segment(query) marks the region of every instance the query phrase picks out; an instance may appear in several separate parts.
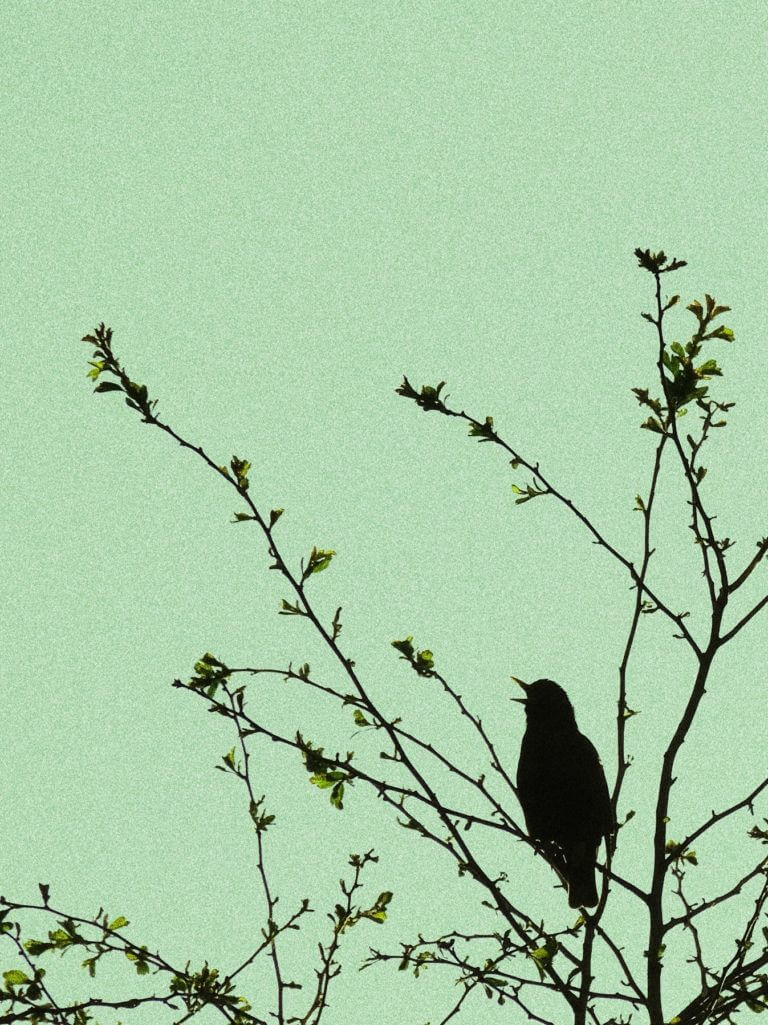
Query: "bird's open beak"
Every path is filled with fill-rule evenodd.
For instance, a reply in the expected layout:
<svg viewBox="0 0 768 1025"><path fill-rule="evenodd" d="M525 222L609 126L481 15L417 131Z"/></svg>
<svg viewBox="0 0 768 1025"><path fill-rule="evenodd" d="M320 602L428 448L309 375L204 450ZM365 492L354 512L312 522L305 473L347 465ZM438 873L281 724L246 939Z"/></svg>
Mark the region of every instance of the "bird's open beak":
<svg viewBox="0 0 768 1025"><path fill-rule="evenodd" d="M511 676L511 679L527 692L530 685L521 680L515 676ZM512 698L511 700L515 702L525 704L527 699L525 697L521 698Z"/></svg>

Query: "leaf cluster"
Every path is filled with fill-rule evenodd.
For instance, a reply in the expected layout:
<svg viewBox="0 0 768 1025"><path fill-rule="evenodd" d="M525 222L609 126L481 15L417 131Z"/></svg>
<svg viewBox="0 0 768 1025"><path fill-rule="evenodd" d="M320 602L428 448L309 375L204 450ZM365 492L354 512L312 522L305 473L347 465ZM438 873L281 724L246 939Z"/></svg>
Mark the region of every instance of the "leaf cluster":
<svg viewBox="0 0 768 1025"><path fill-rule="evenodd" d="M330 760L323 755L324 747L314 747L311 741L305 740L298 731L296 737L297 744L301 750L305 766L310 775L310 783L321 789L330 789L329 801L339 811L343 810L344 784L352 781L352 774L337 767L338 759ZM355 752L347 752L346 763L351 762Z"/></svg>
<svg viewBox="0 0 768 1025"><path fill-rule="evenodd" d="M94 333L83 336L82 341L93 345L96 359L88 361L92 369L85 376L96 381L102 374L107 373L114 377L114 381L102 381L94 388L95 392L104 393L114 391L124 392L126 405L142 413L145 420L149 421L153 418L157 400L149 400L146 386L133 382L123 370L112 351L111 344L113 332L102 322L94 329Z"/></svg>
<svg viewBox="0 0 768 1025"><path fill-rule="evenodd" d="M170 981L170 992L180 998L188 1012L190 1017L209 1005L219 1008L223 1013L228 1012L226 1016L233 1015L232 1022L244 1022L243 1012L250 1012L251 1006L245 998L235 994L233 982L228 978L220 978L218 969L209 967L207 960L198 972L189 972L190 961L186 963L184 975L175 975Z"/></svg>
<svg viewBox="0 0 768 1025"><path fill-rule="evenodd" d="M434 410L446 413L446 408L441 394L446 382L442 381L436 386L423 385L418 393L404 375L403 382L395 390L397 394L412 400L426 412Z"/></svg>
<svg viewBox="0 0 768 1025"><path fill-rule="evenodd" d="M194 664L195 675L185 683L177 679L172 685L176 687L185 687L203 692L209 698L214 697L220 685L231 676L231 670L208 651Z"/></svg>
<svg viewBox="0 0 768 1025"><path fill-rule="evenodd" d="M403 640L391 641L392 646L401 653L401 658L409 662L413 668L419 675L427 677L434 675L434 659L433 652L427 649L416 651L413 645L413 636L409 635Z"/></svg>
<svg viewBox="0 0 768 1025"><path fill-rule="evenodd" d="M655 275L676 270L687 265L687 261L674 259L668 265L668 259L664 252L653 253L648 249L643 250L638 247L635 249L634 253L638 260L640 266Z"/></svg>

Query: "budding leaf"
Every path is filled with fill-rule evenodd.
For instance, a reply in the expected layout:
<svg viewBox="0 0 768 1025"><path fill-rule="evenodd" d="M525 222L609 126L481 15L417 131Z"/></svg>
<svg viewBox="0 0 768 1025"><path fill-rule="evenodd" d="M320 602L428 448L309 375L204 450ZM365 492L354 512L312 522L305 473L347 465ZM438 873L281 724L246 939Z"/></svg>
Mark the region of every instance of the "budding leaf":
<svg viewBox="0 0 768 1025"><path fill-rule="evenodd" d="M11 970L3 973L3 978L8 986L20 985L31 980L25 973L19 970Z"/></svg>
<svg viewBox="0 0 768 1025"><path fill-rule="evenodd" d="M402 656L410 660L413 656L414 650L412 642L414 637L410 635L403 640L391 642L392 646L401 652Z"/></svg>
<svg viewBox="0 0 768 1025"><path fill-rule="evenodd" d="M121 391L123 390L121 385L115 382L105 381L98 383L93 391L102 393L113 391Z"/></svg>
<svg viewBox="0 0 768 1025"><path fill-rule="evenodd" d="M313 547L307 570L308 575L321 572L329 566L336 553L334 550L326 550L318 549Z"/></svg>
<svg viewBox="0 0 768 1025"><path fill-rule="evenodd" d="M490 441L494 439L494 422L492 417L488 416L483 424L479 424L471 423L469 429L469 435L473 437L479 437L480 441Z"/></svg>

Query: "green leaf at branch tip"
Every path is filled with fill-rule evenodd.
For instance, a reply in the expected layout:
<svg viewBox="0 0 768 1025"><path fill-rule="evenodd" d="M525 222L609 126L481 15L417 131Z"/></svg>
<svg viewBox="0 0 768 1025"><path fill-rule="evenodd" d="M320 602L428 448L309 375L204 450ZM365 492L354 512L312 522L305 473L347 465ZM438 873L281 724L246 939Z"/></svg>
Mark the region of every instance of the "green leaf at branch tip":
<svg viewBox="0 0 768 1025"><path fill-rule="evenodd" d="M94 389L94 392L105 393L103 392L120 391L124 390L118 382L103 381L98 384Z"/></svg>
<svg viewBox="0 0 768 1025"><path fill-rule="evenodd" d="M254 520L257 518L251 514L240 512L234 512L234 519L229 522L235 523L242 522L250 520Z"/></svg>
<svg viewBox="0 0 768 1025"><path fill-rule="evenodd" d="M136 382L129 380L125 384L124 389L127 395L135 401L140 406L146 405L148 398L147 386L140 385Z"/></svg>
<svg viewBox="0 0 768 1025"><path fill-rule="evenodd" d="M712 376L722 376L722 372L715 359L709 359L693 369L697 377L705 379L709 378Z"/></svg>
<svg viewBox="0 0 768 1025"><path fill-rule="evenodd" d="M658 417L662 417L663 409L660 401L650 396L647 389L639 388L632 388L631 390L635 395L639 404L648 406Z"/></svg>
<svg viewBox="0 0 768 1025"><path fill-rule="evenodd" d="M336 550L324 550L313 547L308 563L303 575L304 579L314 574L324 571L330 564L333 558L336 554Z"/></svg>
<svg viewBox="0 0 768 1025"><path fill-rule="evenodd" d="M269 528L271 529L277 522L284 512L284 508L278 508L270 510Z"/></svg>
<svg viewBox="0 0 768 1025"><path fill-rule="evenodd" d="M634 511L640 511L645 512L646 508L645 504L641 496L639 494L635 496L635 502Z"/></svg>
<svg viewBox="0 0 768 1025"><path fill-rule="evenodd" d="M495 439L494 422L492 416L487 416L483 424L475 423L471 423L469 429L469 435L473 437L478 437L481 442L491 441Z"/></svg>
<svg viewBox="0 0 768 1025"><path fill-rule="evenodd" d="M123 915L116 917L113 921L109 923L108 928L111 930L118 930L127 926L131 923L127 920Z"/></svg>
<svg viewBox="0 0 768 1025"><path fill-rule="evenodd" d="M658 420L653 417L649 417L640 425L642 429L646 429L663 435L664 431Z"/></svg>
<svg viewBox="0 0 768 1025"><path fill-rule="evenodd" d="M228 678L231 672L227 666L207 651L194 665L194 670L197 675L193 677L185 684L178 680L174 681L174 686L185 687L203 692L210 698L214 695L220 683Z"/></svg>
<svg viewBox="0 0 768 1025"><path fill-rule="evenodd" d="M285 615L293 615L306 616L307 612L298 607L298 603L292 604L285 599L281 599L281 608L278 614Z"/></svg>
<svg viewBox="0 0 768 1025"><path fill-rule="evenodd" d="M409 660L412 659L414 652L412 641L414 636L410 635L403 640L399 641L392 641L391 645L401 652L401 656Z"/></svg>
<svg viewBox="0 0 768 1025"><path fill-rule="evenodd" d="M33 939L24 942L23 946L31 956L37 956L54 948L55 943L48 943ZM11 923L3 922L0 926L0 935L11 927Z"/></svg>
<svg viewBox="0 0 768 1025"><path fill-rule="evenodd" d="M33 981L30 977L20 970L10 970L2 973L7 986L11 987Z"/></svg>
<svg viewBox="0 0 768 1025"><path fill-rule="evenodd" d="M665 850L672 860L676 861L682 859L695 866L699 864L695 850L691 849L684 849L683 845L670 838L665 845Z"/></svg>
<svg viewBox="0 0 768 1025"><path fill-rule="evenodd" d="M310 783L322 789L330 789L329 802L339 810L343 810L344 783L351 780L350 773L334 767L335 762L326 758L323 754L323 747L314 748L310 741L305 741L298 731L296 737L297 743L301 750L306 769L310 774ZM347 762L351 762L354 752L347 752Z"/></svg>
<svg viewBox="0 0 768 1025"><path fill-rule="evenodd" d="M514 504L521 504L535 498L547 493L546 489L541 489L529 483L524 490L513 483L511 486L512 491L522 497L516 499Z"/></svg>
<svg viewBox="0 0 768 1025"><path fill-rule="evenodd" d="M323 747L314 747L311 741L305 741L300 732L297 732L296 737L297 744L302 751L302 755L307 771L311 773L323 772L334 764L334 763L323 756Z"/></svg>
<svg viewBox="0 0 768 1025"><path fill-rule="evenodd" d="M347 778L346 774L339 770L332 770L313 774L310 778L311 783L321 789L325 789L333 787L339 782L343 782Z"/></svg>
<svg viewBox="0 0 768 1025"><path fill-rule="evenodd" d="M420 393L416 391L404 375L402 384L396 389L396 393L413 400L422 408L426 411L435 409L444 411L445 407L440 397L440 394L446 382L442 381L435 387L426 385L422 387Z"/></svg>
<svg viewBox="0 0 768 1025"><path fill-rule="evenodd" d="M701 323L704 318L703 308L701 304L698 300L694 300L685 308L689 311L692 312L697 319Z"/></svg>
<svg viewBox="0 0 768 1025"><path fill-rule="evenodd" d="M644 249L636 248L633 253L637 257L639 265L655 275L661 273L673 271L687 265L686 261L673 258L672 262L667 267L667 258L663 250L653 254L649 249Z"/></svg>
<svg viewBox="0 0 768 1025"><path fill-rule="evenodd" d="M418 652L413 666L418 674L423 675L428 675L432 672L434 664L434 659L432 651L426 649Z"/></svg>
<svg viewBox="0 0 768 1025"><path fill-rule="evenodd" d="M201 667L211 667L228 671L228 667L209 652L205 652L197 664L195 664L195 670L199 672Z"/></svg>
<svg viewBox="0 0 768 1025"><path fill-rule="evenodd" d="M350 779L349 775L338 770L313 774L310 778L310 783L321 789L330 789L329 801L331 805L341 812L343 809L344 783Z"/></svg>
<svg viewBox="0 0 768 1025"><path fill-rule="evenodd" d="M730 342L734 342L734 332L730 329L724 326L718 326L718 327L704 335L702 340L715 338L724 340Z"/></svg>
<svg viewBox="0 0 768 1025"><path fill-rule="evenodd" d="M194 668L196 673L203 677L208 678L216 675L216 670L222 665L207 652L199 661L194 664Z"/></svg>
<svg viewBox="0 0 768 1025"><path fill-rule="evenodd" d="M552 937L547 937L543 945L529 952L540 973L543 977L546 967L548 967L559 948L557 940Z"/></svg>
<svg viewBox="0 0 768 1025"><path fill-rule="evenodd" d="M765 844L768 843L768 829L763 829L755 824L746 834L752 838L759 839ZM764 819L762 820L768 824L768 819Z"/></svg>
<svg viewBox="0 0 768 1025"><path fill-rule="evenodd" d="M402 383L395 389L395 393L408 398L415 400L418 394L408 380L407 376L404 375Z"/></svg>
<svg viewBox="0 0 768 1025"><path fill-rule="evenodd" d="M361 727L370 726L371 724L368 720L359 709L354 709L353 714L354 721L356 725Z"/></svg>
<svg viewBox="0 0 768 1025"><path fill-rule="evenodd" d="M248 473L251 467L251 463L246 460L242 460L233 455L230 464L231 469L235 476L238 487L247 492L249 486Z"/></svg>
<svg viewBox="0 0 768 1025"><path fill-rule="evenodd" d="M375 902L369 909L362 911L360 917L372 921L377 924L383 924L387 918L386 908L392 900L393 894L389 891L385 891L380 893Z"/></svg>
<svg viewBox="0 0 768 1025"><path fill-rule="evenodd" d="M249 807L249 814L254 824L255 829L257 833L263 833L275 820L275 815L260 811L260 807L264 799L263 797L258 801L251 801Z"/></svg>
<svg viewBox="0 0 768 1025"><path fill-rule="evenodd" d="M392 646L401 652L401 657L409 662L418 674L426 676L433 675L434 661L434 657L432 651L428 649L416 651L413 645L413 637L409 635L405 640L391 642Z"/></svg>

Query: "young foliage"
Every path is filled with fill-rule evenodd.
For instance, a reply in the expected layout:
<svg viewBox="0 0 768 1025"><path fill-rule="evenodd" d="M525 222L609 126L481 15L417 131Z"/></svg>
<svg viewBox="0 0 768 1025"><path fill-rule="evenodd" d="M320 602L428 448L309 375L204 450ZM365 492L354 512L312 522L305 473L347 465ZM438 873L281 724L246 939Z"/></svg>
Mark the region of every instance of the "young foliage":
<svg viewBox="0 0 768 1025"><path fill-rule="evenodd" d="M558 929L542 920L532 876L510 876L491 859L485 835L520 843L563 876L565 854L556 845L531 840L517 809L518 789L493 737L460 690L436 668L432 651L415 647L411 636L390 643L420 677L425 703L434 687L469 728L485 765L455 753L446 738L428 739L384 711L354 661L339 645L341 607L327 626L306 590L309 579L328 568L336 551L314 547L296 571L289 566L272 531L284 510L260 508L249 460L234 457L223 466L160 419L145 387L131 380L113 353L112 331L101 324L83 339L94 347L87 374L99 393L121 392L127 405L205 463L246 504L232 522L250 522L263 532L272 568L282 575L289 597L282 599L280 614L299 617L323 644L342 682L313 676L309 662L286 668L233 668L206 651L188 682L173 681L226 721L235 734L218 768L242 790L263 900L261 940L240 963L225 970L200 958L198 970L181 967L129 938L125 915L76 916L50 905L50 886L40 883L41 904L0 900L0 941L17 959L2 972L0 1020L86 1024L107 1007L122 1014L151 1003L179 1022L209 1008L232 1025L321 1025L331 984L340 971L339 946L349 929L364 921L381 926L389 914L393 891L379 889L375 900L360 898L361 873L377 860L372 851L350 857L351 878L339 882L341 897L328 913L330 936L318 945L312 985L286 976L283 945L312 910L307 897L281 918L265 847L275 820L254 789L250 760L263 742L270 770L280 749L299 753L311 785L328 792L330 806L342 811L345 788L352 785L389 808L394 823L429 843L431 856L451 865L477 896L478 909L493 911L493 932L482 932L474 919L444 933L402 942L392 953L372 949L363 967L388 963L417 977L448 971L459 984L458 998L451 987L434 1017L446 1022L466 1011L479 1021L474 994L514 1007L514 1020L548 1021L542 1010L554 996L562 1002L556 1021L707 1025L729 1021L744 1008L758 1014L768 1006L768 829L765 815L745 830L750 866L739 875L725 859L721 892L693 896L700 858L712 857L706 843L738 814L764 810L768 776L745 783L744 792L718 811L710 810L707 795L672 838L669 834L671 787L684 767L677 759L711 683L710 672L720 653L768 604L768 593L750 601L738 593L768 554L768 537L760 538L747 562L733 568L730 537L718 535L701 487L708 470L699 459L712 430L724 426L733 404L713 397L723 375L720 341L733 342L733 330L716 321L730 310L708 294L679 310L680 294L661 298L662 275L681 270L687 262L639 247L634 256L655 281L655 311L641 315L654 328L656 378L652 386L632 388L655 447L648 489L633 497L642 533L640 554L624 555L583 510L546 476L539 463L505 440L492 415L479 419L449 405L444 382L415 389L406 376L396 392L424 409L466 422L469 436L500 448L513 472L522 467L531 477L526 485L511 484L519 506L547 493L627 575L634 592L617 679L616 744L619 758L610 801L615 814L624 805L623 787L638 724L630 668L638 631L652 614L669 622L694 665L679 720L669 724L655 792L652 834L642 836L632 808L621 812L594 910L566 913ZM661 464L671 463L686 485L691 530L709 603L708 621L702 630L666 599L650 573ZM284 734L272 726L262 701L258 718L249 712L249 681L267 673L288 688L311 691L336 705L343 728L363 728L365 751L332 756L297 732ZM38 961L75 948L91 978L102 958L116 953L153 992L113 1001L92 997L75 1004L58 1003ZM739 907L731 919L736 949L718 962L704 952L699 926L714 908ZM262 1013L241 991L247 969L261 954L270 961L273 980L271 1003ZM698 971L681 1006L671 1007L664 989L686 957ZM42 939L24 933L19 920L29 911L50 916L55 924ZM624 852L644 846L651 875L627 879ZM696 324L687 342L668 340L665 318L692 315ZM620 916L603 917L617 889L623 890ZM750 894L751 906L733 904L742 892ZM616 972L603 980L606 957Z"/></svg>

